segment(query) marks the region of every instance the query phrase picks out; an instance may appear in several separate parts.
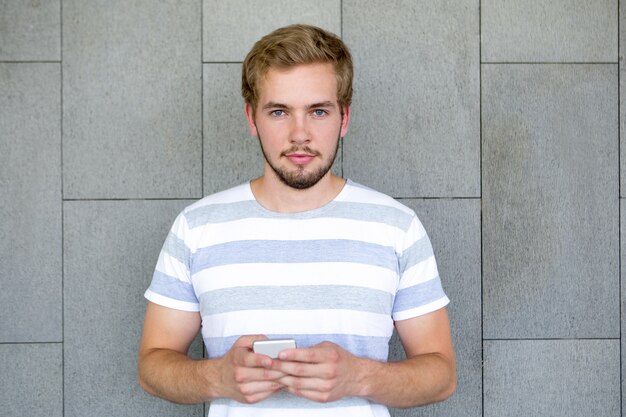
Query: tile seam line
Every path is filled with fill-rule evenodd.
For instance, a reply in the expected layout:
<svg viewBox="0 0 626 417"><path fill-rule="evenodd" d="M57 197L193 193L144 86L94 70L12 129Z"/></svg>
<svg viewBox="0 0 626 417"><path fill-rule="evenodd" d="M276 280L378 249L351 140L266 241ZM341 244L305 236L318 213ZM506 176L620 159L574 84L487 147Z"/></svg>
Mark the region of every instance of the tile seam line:
<svg viewBox="0 0 626 417"><path fill-rule="evenodd" d="M621 225L622 217L621 213L622 209L621 190L621 74L622 61L620 55L620 22L621 0L617 0L617 55L618 59L617 72L617 145L618 149L617 156L618 162L617 166L618 186L618 228L617 232L618 236L618 259L617 259L619 283L618 293L619 303L619 321L620 325L619 330L620 337L619 352L619 365L620 379L619 383L620 397L620 410L619 415L623 417L623 395L624 391L623 372L623 332L622 327L623 319L622 302L623 302L622 283L622 223Z"/></svg>
<svg viewBox="0 0 626 417"><path fill-rule="evenodd" d="M200 194L204 196L204 183L205 171L204 161L205 157L204 118L204 66L203 62L204 54L204 0L199 0L200 8L200 107L201 111L200 118L201 153L200 151L201 164L200 165L201 169L200 176L201 174L200 183L201 183Z"/></svg>
<svg viewBox="0 0 626 417"><path fill-rule="evenodd" d="M112 198L71 198L63 199L63 202L69 202L92 201L177 201L194 200L198 200L203 197L187 197L165 198Z"/></svg>
<svg viewBox="0 0 626 417"><path fill-rule="evenodd" d="M578 337L572 337L570 338L483 338L483 341L589 341L598 340L619 341L622 339L619 337L586 337L582 338Z"/></svg>
<svg viewBox="0 0 626 417"><path fill-rule="evenodd" d="M549 61L527 62L522 61L518 62L514 61L510 62L504 61L481 61L480 64L483 65L610 65L619 64L619 61L605 61L596 62L566 61L561 62L555 61Z"/></svg>
<svg viewBox="0 0 626 417"><path fill-rule="evenodd" d="M59 0L59 4L60 40L60 60L59 64L60 70L60 173L61 199L60 203L61 211L61 415L65 416L66 409L65 404L65 388L66 384L65 377L65 370L66 366L65 355L65 286L65 254L64 250L65 246L65 237L64 222L65 218L64 209L64 167L63 163L64 135L64 103L63 99L64 93L64 78L63 67L64 45L64 39L63 34L64 30L63 7L63 0Z"/></svg>
<svg viewBox="0 0 626 417"><path fill-rule="evenodd" d="M484 275L483 232L483 166L482 162L483 158L483 149L482 144L483 140L482 95L482 23L482 0L478 0L478 7L478 74L479 78L478 82L479 106L479 177L480 211L479 215L480 233L480 325L481 340L480 361L481 411L481 415L484 417L485 413L485 384L484 365L485 361L484 346L485 342L484 337Z"/></svg>
<svg viewBox="0 0 626 417"><path fill-rule="evenodd" d="M61 64L62 62L63 61L49 60L35 60L31 61L25 60L0 60L1 65L2 64Z"/></svg>

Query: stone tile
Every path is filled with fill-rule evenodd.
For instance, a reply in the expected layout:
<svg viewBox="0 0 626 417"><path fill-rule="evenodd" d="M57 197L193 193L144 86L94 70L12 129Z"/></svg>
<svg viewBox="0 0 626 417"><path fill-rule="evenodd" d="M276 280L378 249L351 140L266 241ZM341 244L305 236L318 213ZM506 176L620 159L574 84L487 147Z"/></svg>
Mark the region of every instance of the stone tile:
<svg viewBox="0 0 626 417"><path fill-rule="evenodd" d="M430 200L399 200L414 209L427 230L433 246L444 288L451 302L448 306L452 328L453 339L457 356L457 369L458 387L454 396L442 403L420 408L393 410L393 416L449 416L482 417L482 368L481 296L480 199L462 199L454 200L432 199ZM403 348L395 335L391 345L390 361L404 358Z"/></svg>
<svg viewBox="0 0 626 417"><path fill-rule="evenodd" d="M511 0L481 0L482 61L487 62L616 62L618 50L618 0L559 0L547 2L540 0L519 1Z"/></svg>
<svg viewBox="0 0 626 417"><path fill-rule="evenodd" d="M2 414L6 416L53 417L62 417L63 402L62 351L62 345L57 343L53 344L37 344L0 344L0 374L2 378L0 385L0 404L2 404Z"/></svg>
<svg viewBox="0 0 626 417"><path fill-rule="evenodd" d="M241 85L241 64L204 64L204 191L206 195L240 184L263 173L263 156L257 139L251 136L247 124L244 111L244 103L240 93Z"/></svg>
<svg viewBox="0 0 626 417"><path fill-rule="evenodd" d="M240 94L241 84L241 64L204 64L204 71L204 193L207 195L237 185L263 174L264 160L258 140L250 135L244 111L244 102ZM339 151L332 170L336 174L341 176L341 152Z"/></svg>
<svg viewBox="0 0 626 417"><path fill-rule="evenodd" d="M61 137L60 116L61 77L59 64L14 64L0 64L0 262L2 266L0 300L0 342L54 342L62 340L61 283L62 279L61 202Z"/></svg>
<svg viewBox="0 0 626 417"><path fill-rule="evenodd" d="M620 241L623 242L626 235L626 207L625 205L626 201L622 199L620 207L620 223L621 227L620 236ZM624 334L624 330L622 330L621 343L621 371L622 381L626 373L626 338ZM620 256L621 262L621 273L622 281L626 276L626 248L621 245L621 252ZM625 311L626 305L626 289L624 289L622 284L620 301L621 303L621 311ZM622 384L622 398L626 398L626 385ZM626 320L623 316L621 319L621 328L625 330ZM626 411L626 405L622 400L622 416Z"/></svg>
<svg viewBox="0 0 626 417"><path fill-rule="evenodd" d="M483 211L484 337L489 338L596 338L619 337L619 291L618 248L619 242L617 117L617 65L483 65Z"/></svg>
<svg viewBox="0 0 626 417"><path fill-rule="evenodd" d="M350 178L396 197L480 197L480 116L479 111L478 2L468 0L445 3L426 1L399 1L391 8L387 3L377 1L345 0L343 4L343 37L352 51L355 65L355 91L352 109L351 127L344 145L344 172Z"/></svg>
<svg viewBox="0 0 626 417"><path fill-rule="evenodd" d="M64 85L64 198L198 198L201 194L201 121L200 4L196 1L162 2L143 0L130 3L119 0L101 3L70 0L63 4L64 41L63 73Z"/></svg>
<svg viewBox="0 0 626 417"><path fill-rule="evenodd" d="M261 0L232 0L228 1L214 0L203 0L203 61L208 62L242 62L250 49L257 40L273 30L286 25L297 23L303 23L316 25L339 35L341 34L341 0L319 0L315 2L311 2L300 0L279 0L268 2Z"/></svg>
<svg viewBox="0 0 626 417"><path fill-rule="evenodd" d="M174 416L203 415L203 405L191 406L175 405L144 393L137 383L137 353L147 301L142 296L149 284L159 252L173 220L180 210L192 201L139 200L135 201L95 201L65 202L64 207L64 261L65 411L66 417L90 415L103 416L146 416L163 415ZM194 344L192 357L202 358L201 343Z"/></svg>
<svg viewBox="0 0 626 417"><path fill-rule="evenodd" d="M619 56L619 69L620 75L619 80L619 92L620 112L619 116L620 124L620 143L622 144L620 147L620 184L626 184L626 145L623 145L624 141L621 139L624 137L626 130L626 104L622 98L625 97L626 91L626 86L625 82L626 76L626 67L624 63L624 56L626 56L626 10L624 10L624 2L620 2L620 26L619 43L620 47ZM621 194L622 197L626 197L626 187L622 187Z"/></svg>
<svg viewBox="0 0 626 417"><path fill-rule="evenodd" d="M569 416L620 416L619 340L519 340L517 341L484 341L484 417Z"/></svg>
<svg viewBox="0 0 626 417"><path fill-rule="evenodd" d="M61 61L61 7L60 0L27 1L19 0L5 0L0 3L0 61Z"/></svg>

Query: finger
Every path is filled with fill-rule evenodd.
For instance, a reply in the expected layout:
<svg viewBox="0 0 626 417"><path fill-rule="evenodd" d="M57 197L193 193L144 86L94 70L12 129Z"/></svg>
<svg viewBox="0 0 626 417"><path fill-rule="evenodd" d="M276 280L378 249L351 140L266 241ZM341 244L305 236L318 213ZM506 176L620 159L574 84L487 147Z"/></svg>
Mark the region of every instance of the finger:
<svg viewBox="0 0 626 417"><path fill-rule="evenodd" d="M243 375L241 382L256 381L276 381L288 375L283 372L278 370L274 370L262 368L240 368Z"/></svg>
<svg viewBox="0 0 626 417"><path fill-rule="evenodd" d="M326 403L334 400L331 393L327 391L322 391L302 389L295 388L291 387L284 388L293 395L317 402Z"/></svg>
<svg viewBox="0 0 626 417"><path fill-rule="evenodd" d="M314 378L318 378L326 380L336 378L338 375L340 367L336 362L331 361L320 363L294 362L278 360L279 361L273 361L272 365L272 369L278 370L287 374L300 377Z"/></svg>
<svg viewBox="0 0 626 417"><path fill-rule="evenodd" d="M263 400L269 397L280 390L284 389L283 385L276 382L251 382L253 383L245 384L238 386L239 393L243 398L244 402L251 403L255 403Z"/></svg>
<svg viewBox="0 0 626 417"><path fill-rule="evenodd" d="M340 359L340 354L336 347L336 346L325 343L308 348L285 349L279 353L279 359L286 361L304 362L311 363L334 362Z"/></svg>
<svg viewBox="0 0 626 417"><path fill-rule="evenodd" d="M252 345L255 340L268 340L267 336L258 334L259 335L246 335L239 337L233 346L236 347L246 347L251 349Z"/></svg>
<svg viewBox="0 0 626 417"><path fill-rule="evenodd" d="M325 380L318 378L301 378L293 376L288 375L279 379L278 382L287 388L289 388L298 391L305 391L326 392L331 391L334 385L332 381Z"/></svg>
<svg viewBox="0 0 626 417"><path fill-rule="evenodd" d="M234 355L234 359L236 364L240 366L251 368L271 368L272 366L273 360L269 357L265 355L256 354L252 352L246 348L235 348Z"/></svg>

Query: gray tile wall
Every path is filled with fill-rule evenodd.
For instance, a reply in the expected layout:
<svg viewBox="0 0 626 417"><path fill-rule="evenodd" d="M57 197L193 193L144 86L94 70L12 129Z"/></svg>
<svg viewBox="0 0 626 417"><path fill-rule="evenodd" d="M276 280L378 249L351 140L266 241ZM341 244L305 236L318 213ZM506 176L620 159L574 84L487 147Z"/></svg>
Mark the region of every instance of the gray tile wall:
<svg viewBox="0 0 626 417"><path fill-rule="evenodd" d="M180 208L201 196L247 180L261 172L261 153L246 127L239 90L240 62L255 39L276 27L295 22L315 23L342 36L352 48L357 71L351 127L333 170L396 197L416 211L430 233L446 290L452 300L450 311L459 369L457 394L445 403L415 409L391 410L394 416L622 416L622 345L621 291L623 219L621 181L626 172L619 135L626 124L621 103L625 22L617 1L464 0L452 2L404 0L236 1L212 0L110 2L1 0L0 5L0 357L0 415L104 416L205 415L206 406L177 406L144 394L136 383L136 354L145 304L142 296L169 225ZM402 358L401 345L393 338L391 359ZM192 355L202 356L200 341L195 342Z"/></svg>

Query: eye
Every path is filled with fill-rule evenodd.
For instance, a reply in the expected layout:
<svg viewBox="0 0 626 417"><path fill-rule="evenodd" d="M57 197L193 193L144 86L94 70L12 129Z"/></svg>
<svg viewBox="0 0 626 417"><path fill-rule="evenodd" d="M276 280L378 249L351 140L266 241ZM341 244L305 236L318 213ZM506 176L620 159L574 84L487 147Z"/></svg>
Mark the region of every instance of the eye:
<svg viewBox="0 0 626 417"><path fill-rule="evenodd" d="M282 110L278 109L270 112L270 115L276 117L281 117L285 115L285 112Z"/></svg>
<svg viewBox="0 0 626 417"><path fill-rule="evenodd" d="M327 111L326 111L322 109L317 109L313 111L313 115L317 117L325 117L323 116L327 115Z"/></svg>

